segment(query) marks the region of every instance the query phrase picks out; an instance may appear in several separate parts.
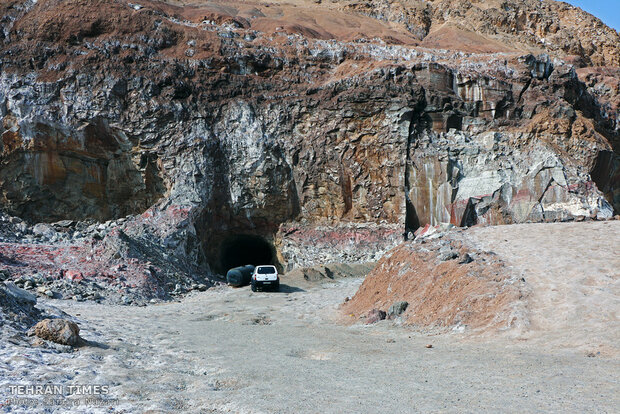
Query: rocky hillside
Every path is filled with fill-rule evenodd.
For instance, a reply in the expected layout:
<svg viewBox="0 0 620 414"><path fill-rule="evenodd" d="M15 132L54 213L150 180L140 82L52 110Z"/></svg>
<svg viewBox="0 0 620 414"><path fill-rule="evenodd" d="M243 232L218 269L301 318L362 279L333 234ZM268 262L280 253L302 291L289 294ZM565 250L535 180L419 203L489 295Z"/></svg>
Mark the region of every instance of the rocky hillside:
<svg viewBox="0 0 620 414"><path fill-rule="evenodd" d="M47 249L73 248L72 260L52 261L41 272L62 278L76 270L85 278L119 279L124 268L134 269L157 297L189 275L210 275L250 260L245 251L264 252L252 260L269 261L288 269L303 264L375 260L419 226L444 222L465 225L612 217L620 208L620 130L617 75L620 64L620 35L595 18L564 3L549 1L303 1L198 1L8 0L0 4L0 116L3 122L0 149L0 203L14 225L24 220L21 239L4 233L0 266L20 275L32 254L24 254L22 242L45 244ZM33 232L31 224L60 222L61 233Z"/></svg>

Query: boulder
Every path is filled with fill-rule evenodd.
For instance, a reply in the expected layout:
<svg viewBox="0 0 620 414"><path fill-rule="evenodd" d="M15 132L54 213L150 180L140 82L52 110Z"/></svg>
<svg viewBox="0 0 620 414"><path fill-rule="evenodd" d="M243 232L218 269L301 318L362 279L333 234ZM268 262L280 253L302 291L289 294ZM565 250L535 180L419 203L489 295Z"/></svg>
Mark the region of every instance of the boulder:
<svg viewBox="0 0 620 414"><path fill-rule="evenodd" d="M8 325L21 331L26 329L40 319L41 311L35 307L36 303L36 297L30 293L19 288L10 282L4 284L0 284L0 326Z"/></svg>
<svg viewBox="0 0 620 414"><path fill-rule="evenodd" d="M466 264L470 263L474 261L474 259L469 253L465 253L461 258L459 261L459 264Z"/></svg>
<svg viewBox="0 0 620 414"><path fill-rule="evenodd" d="M21 289L11 282L5 282L5 286L6 292L19 302L26 303L34 305L37 301L36 296L30 293L25 290Z"/></svg>
<svg viewBox="0 0 620 414"><path fill-rule="evenodd" d="M392 319L396 317L396 316L400 316L407 308L409 304L408 303L407 301L397 301L389 308L387 314L388 318Z"/></svg>
<svg viewBox="0 0 620 414"><path fill-rule="evenodd" d="M74 270L67 270L64 274L67 280L78 282L83 279L83 275L81 272Z"/></svg>
<svg viewBox="0 0 620 414"><path fill-rule="evenodd" d="M34 327L34 333L37 337L64 345L76 346L84 341L79 335L80 330L77 324L74 323L65 319L44 319L36 324Z"/></svg>
<svg viewBox="0 0 620 414"><path fill-rule="evenodd" d="M367 324L372 324L377 322L386 318L386 312L383 311L378 309L373 309L368 313L366 321Z"/></svg>
<svg viewBox="0 0 620 414"><path fill-rule="evenodd" d="M55 231L50 225L43 223L39 223L34 226L32 230L33 234L40 237L50 238L55 235Z"/></svg>
<svg viewBox="0 0 620 414"><path fill-rule="evenodd" d="M458 253L450 246L443 246L439 251L439 253L438 257L440 261L446 261L450 260L455 259L458 257Z"/></svg>

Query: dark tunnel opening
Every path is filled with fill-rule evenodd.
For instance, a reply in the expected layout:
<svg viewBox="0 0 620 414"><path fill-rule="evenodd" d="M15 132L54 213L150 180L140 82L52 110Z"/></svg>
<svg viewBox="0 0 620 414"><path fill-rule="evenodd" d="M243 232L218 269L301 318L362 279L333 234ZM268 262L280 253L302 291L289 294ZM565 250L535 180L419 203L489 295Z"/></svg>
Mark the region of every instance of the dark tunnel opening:
<svg viewBox="0 0 620 414"><path fill-rule="evenodd" d="M620 157L611 151L604 150L599 152L593 168L590 173L592 181L596 184L597 188L601 191L614 210L614 214L618 214L620 211L620 196L616 188L620 187Z"/></svg>
<svg viewBox="0 0 620 414"><path fill-rule="evenodd" d="M446 132L447 132L451 129L462 130L462 118L460 115L452 114L447 118L446 125Z"/></svg>
<svg viewBox="0 0 620 414"><path fill-rule="evenodd" d="M254 235L241 234L231 236L225 239L222 243L220 248L219 265L219 271L224 274L230 269L236 267L250 264L255 266L268 264L277 265L275 250L272 244L262 237Z"/></svg>
<svg viewBox="0 0 620 414"><path fill-rule="evenodd" d="M408 240L408 232L414 232L420 227L421 227L419 219L417 213L413 204L409 199L409 197L406 197L406 206L405 229L405 240Z"/></svg>

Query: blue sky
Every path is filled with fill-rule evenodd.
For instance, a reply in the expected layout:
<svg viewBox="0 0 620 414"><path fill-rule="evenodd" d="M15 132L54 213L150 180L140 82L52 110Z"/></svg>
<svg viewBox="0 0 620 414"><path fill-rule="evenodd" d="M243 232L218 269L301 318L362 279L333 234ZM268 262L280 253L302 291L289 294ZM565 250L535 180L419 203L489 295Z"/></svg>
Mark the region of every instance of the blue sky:
<svg viewBox="0 0 620 414"><path fill-rule="evenodd" d="M563 0L566 2L576 6L601 19L604 23L620 32L620 0Z"/></svg>

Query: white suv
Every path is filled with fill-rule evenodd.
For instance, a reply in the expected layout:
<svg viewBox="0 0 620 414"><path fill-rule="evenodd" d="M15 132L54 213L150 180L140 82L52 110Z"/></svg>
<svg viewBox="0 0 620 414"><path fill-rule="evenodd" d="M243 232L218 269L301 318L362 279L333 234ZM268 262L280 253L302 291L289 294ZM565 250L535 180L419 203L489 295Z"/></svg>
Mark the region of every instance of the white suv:
<svg viewBox="0 0 620 414"><path fill-rule="evenodd" d="M252 275L251 282L251 290L256 292L258 288L264 289L269 288L275 291L279 291L279 278L277 270L274 265L262 265L256 267Z"/></svg>

